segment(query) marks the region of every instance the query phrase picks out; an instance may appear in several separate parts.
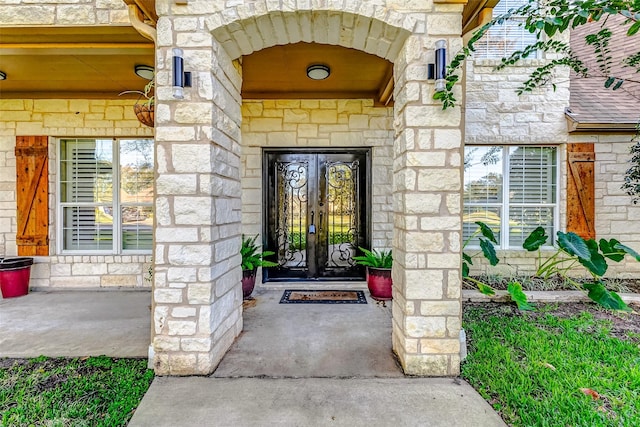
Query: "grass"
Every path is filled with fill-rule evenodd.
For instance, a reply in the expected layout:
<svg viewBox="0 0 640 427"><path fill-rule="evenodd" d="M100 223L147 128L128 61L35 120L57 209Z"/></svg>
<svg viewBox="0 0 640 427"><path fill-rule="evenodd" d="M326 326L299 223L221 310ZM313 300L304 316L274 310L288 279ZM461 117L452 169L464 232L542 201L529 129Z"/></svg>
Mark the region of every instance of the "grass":
<svg viewBox="0 0 640 427"><path fill-rule="evenodd" d="M462 366L462 375L502 416L507 423L516 426L640 426L640 351L637 338L629 335L623 340L610 335L611 321L594 318L588 311L566 318L560 318L547 313L512 315L505 310L501 313L483 306L474 306L466 308L463 323L469 339L469 356Z"/></svg>
<svg viewBox="0 0 640 427"><path fill-rule="evenodd" d="M95 357L70 359L41 357L33 359L0 359L0 421L3 426L19 426L42 425L55 427L60 426L122 426L126 425L153 379L153 371L147 369L147 359L117 359L105 357Z"/></svg>

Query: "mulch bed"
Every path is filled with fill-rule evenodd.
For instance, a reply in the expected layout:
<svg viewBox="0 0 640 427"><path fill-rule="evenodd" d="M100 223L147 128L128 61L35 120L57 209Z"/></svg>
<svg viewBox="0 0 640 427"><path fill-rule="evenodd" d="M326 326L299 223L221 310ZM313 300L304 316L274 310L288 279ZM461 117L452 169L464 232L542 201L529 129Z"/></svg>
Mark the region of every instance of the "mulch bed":
<svg viewBox="0 0 640 427"><path fill-rule="evenodd" d="M528 291L543 291L566 290L576 290L576 288L559 277L556 276L545 279L538 277L511 277L489 276L474 276L474 278L483 282L498 290L506 290L509 282L514 281L518 281L523 286L523 290ZM640 294L640 279L603 279L603 282L608 290L614 291L620 293L636 293ZM463 281L463 289L477 289L477 285L469 281ZM581 280L576 281L581 282Z"/></svg>

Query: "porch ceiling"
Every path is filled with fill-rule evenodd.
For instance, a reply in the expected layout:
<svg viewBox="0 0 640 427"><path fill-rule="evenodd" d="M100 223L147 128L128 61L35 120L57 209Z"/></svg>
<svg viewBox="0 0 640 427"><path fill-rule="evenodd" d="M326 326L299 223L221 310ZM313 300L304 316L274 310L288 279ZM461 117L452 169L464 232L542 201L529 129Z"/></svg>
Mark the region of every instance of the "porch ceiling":
<svg viewBox="0 0 640 427"><path fill-rule="evenodd" d="M129 26L95 26L91 27L0 27L0 71L6 73L6 80L0 80L0 98L117 98L119 93L126 90L142 89L147 81L134 74L134 66L138 64L154 65L154 45Z"/></svg>
<svg viewBox="0 0 640 427"><path fill-rule="evenodd" d="M384 104L389 103L393 83L392 78L392 64L384 59L356 50L338 46L310 43L297 43L286 45L276 46L255 52L243 58L243 83L242 92L243 98L253 99L278 98L372 98ZM324 64L329 66L331 70L330 76L324 80L313 80L307 77L306 70L310 64Z"/></svg>
<svg viewBox="0 0 640 427"><path fill-rule="evenodd" d="M90 27L0 27L0 69L8 77L0 82L0 98L96 98L115 99L121 91L142 89L147 82L133 73L136 64L154 65L154 45L129 26L94 26ZM300 43L264 49L243 58L243 96L247 98L372 98L384 104L391 102L393 89L392 66L388 61L356 50L330 45ZM465 3L463 18L464 32L481 23L482 16L499 0L448 0L435 0L441 3ZM331 76L324 81L312 81L306 75L306 67L312 63L323 63L331 66ZM124 0L129 4L137 6L147 22L156 23L155 0Z"/></svg>

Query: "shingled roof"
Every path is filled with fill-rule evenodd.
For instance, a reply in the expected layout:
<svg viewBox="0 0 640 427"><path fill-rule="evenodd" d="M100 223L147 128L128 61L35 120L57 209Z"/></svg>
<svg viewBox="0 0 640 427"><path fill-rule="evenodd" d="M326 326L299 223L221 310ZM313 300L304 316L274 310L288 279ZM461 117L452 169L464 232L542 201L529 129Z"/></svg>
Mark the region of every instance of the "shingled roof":
<svg viewBox="0 0 640 427"><path fill-rule="evenodd" d="M604 87L605 77L597 76L598 70L592 46L587 46L584 39L587 34L597 33L600 29L601 22L593 22L571 31L571 47L580 59L584 61L593 75L587 78L581 78L572 73L570 84L570 105L566 113L568 120L569 131L604 130L634 130L640 118L640 83L627 81L616 91ZM617 18L608 20L608 28L614 32L609 45L611 50L612 64L612 75L625 79L640 81L640 74L630 67L623 67L621 63L623 59L640 50L640 35L628 37L625 30L629 27L617 25L624 20Z"/></svg>

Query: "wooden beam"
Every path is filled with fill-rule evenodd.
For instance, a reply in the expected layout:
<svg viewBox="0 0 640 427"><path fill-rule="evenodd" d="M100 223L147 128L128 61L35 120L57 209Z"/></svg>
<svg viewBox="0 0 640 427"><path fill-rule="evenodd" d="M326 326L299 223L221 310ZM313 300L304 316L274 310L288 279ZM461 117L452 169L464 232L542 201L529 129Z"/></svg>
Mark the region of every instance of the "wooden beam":
<svg viewBox="0 0 640 427"><path fill-rule="evenodd" d="M377 92L267 92L253 91L251 92L243 91L242 94L243 99L373 99L377 99Z"/></svg>
<svg viewBox="0 0 640 427"><path fill-rule="evenodd" d="M393 66L390 65L380 90L378 93L378 100L381 104L386 105L393 99L394 80L393 71Z"/></svg>
<svg viewBox="0 0 640 427"><path fill-rule="evenodd" d="M125 42L103 43L69 42L39 43L0 43L0 49L92 49L154 49L154 43L129 43Z"/></svg>

